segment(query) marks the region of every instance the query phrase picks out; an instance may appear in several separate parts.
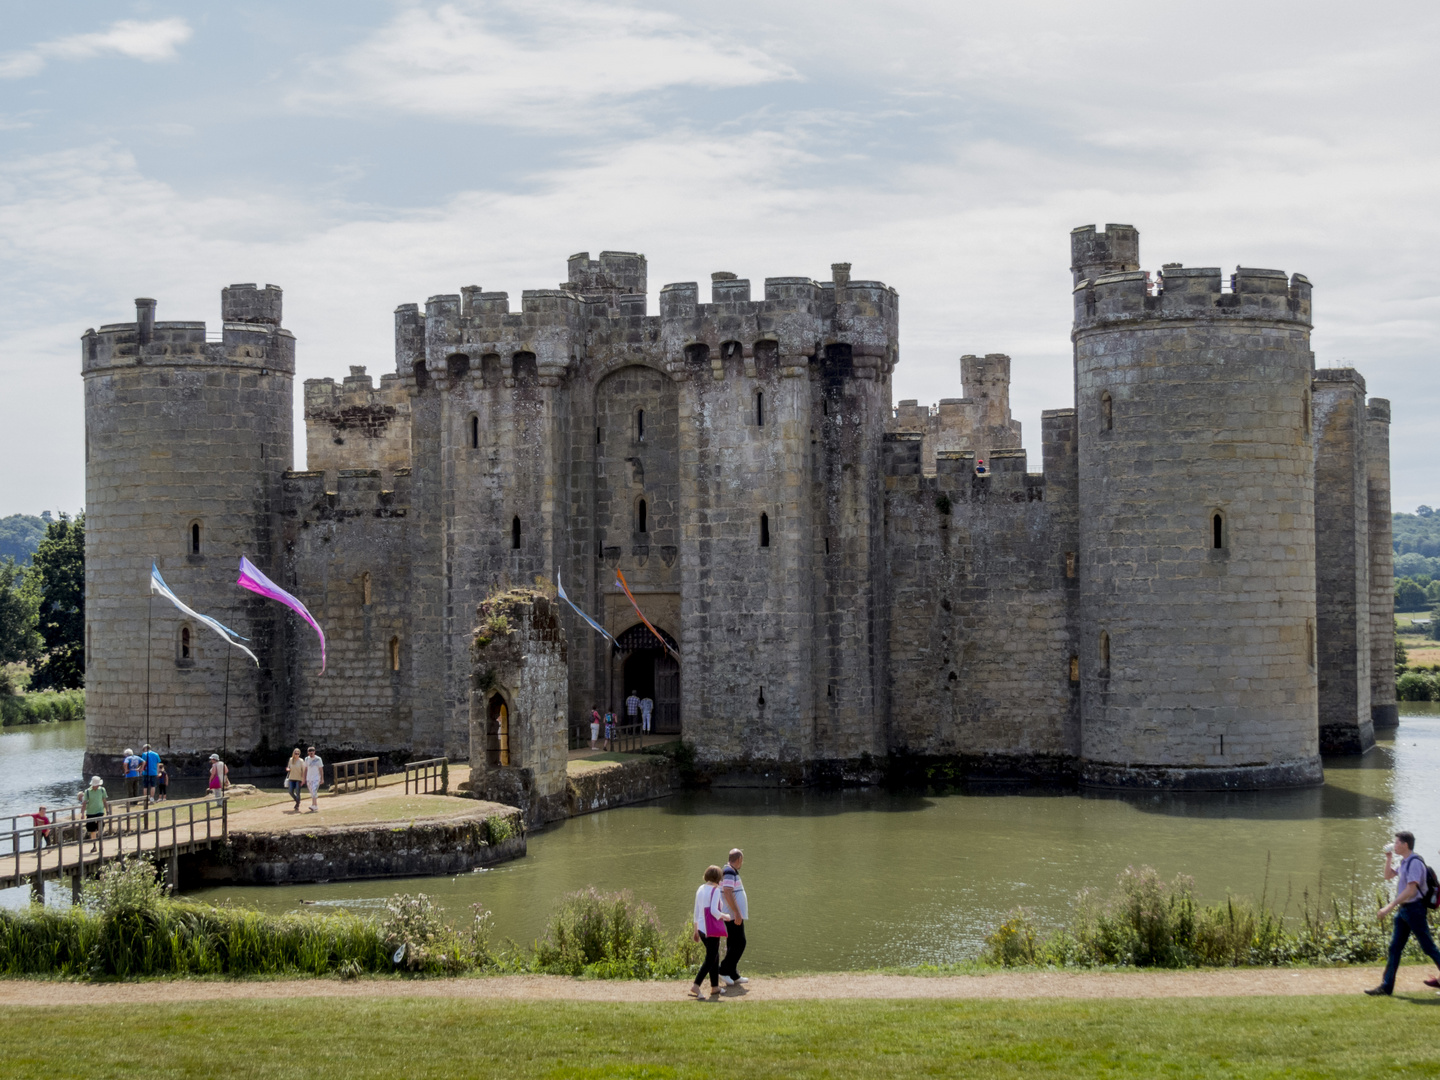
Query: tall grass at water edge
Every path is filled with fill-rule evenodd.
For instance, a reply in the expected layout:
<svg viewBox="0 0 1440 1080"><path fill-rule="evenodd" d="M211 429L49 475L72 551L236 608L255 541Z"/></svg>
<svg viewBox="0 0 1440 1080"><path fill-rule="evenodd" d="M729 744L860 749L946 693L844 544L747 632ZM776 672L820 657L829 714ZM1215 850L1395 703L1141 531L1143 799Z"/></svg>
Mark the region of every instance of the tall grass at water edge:
<svg viewBox="0 0 1440 1080"><path fill-rule="evenodd" d="M0 693L0 726L6 727L78 720L83 719L85 710L85 691L81 689L68 690L50 690L18 694Z"/></svg>
<svg viewBox="0 0 1440 1080"><path fill-rule="evenodd" d="M1296 905L1287 900L1278 911L1265 890L1260 901L1231 896L1223 903L1201 907L1193 898L1194 881L1182 874L1167 884L1152 867L1130 868L1120 874L1113 894L1103 898L1092 890L1082 891L1075 900L1070 921L1057 929L1042 929L1027 910L1016 908L986 938L981 960L995 966L1120 967L1185 968L1203 966L1268 966L1372 963L1385 957L1391 931L1376 918L1376 910L1388 901L1384 889L1378 887L1369 895L1353 889L1348 896L1325 899L1319 885L1313 897L1307 888ZM1417 959L1421 956L1412 939L1405 956Z"/></svg>
<svg viewBox="0 0 1440 1080"><path fill-rule="evenodd" d="M635 901L628 893L604 894L593 889L563 898L544 937L526 948L511 942L505 952L491 948L489 913L475 905L470 926L458 929L447 924L428 896L393 896L383 918L367 918L347 913L271 915L248 909L170 899L150 861L134 860L109 865L86 888L82 903L63 912L35 905L24 911L0 911L0 974L122 979L151 976L356 976L369 973L452 974L487 972L538 972L609 978L660 978L680 976L698 963L698 947L685 936L667 937L650 907Z"/></svg>

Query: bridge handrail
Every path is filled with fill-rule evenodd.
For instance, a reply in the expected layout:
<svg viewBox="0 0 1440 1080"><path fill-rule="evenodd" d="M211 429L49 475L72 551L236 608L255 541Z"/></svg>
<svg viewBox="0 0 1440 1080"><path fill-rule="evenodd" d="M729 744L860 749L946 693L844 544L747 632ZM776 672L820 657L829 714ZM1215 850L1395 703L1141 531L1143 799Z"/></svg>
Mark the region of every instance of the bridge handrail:
<svg viewBox="0 0 1440 1080"><path fill-rule="evenodd" d="M404 781L406 794L412 793L412 782L416 793L429 793L443 790L442 781L443 775L448 766L448 756L408 762L404 768Z"/></svg>
<svg viewBox="0 0 1440 1080"><path fill-rule="evenodd" d="M365 787L378 787L379 775L378 768L379 756L334 763L332 767L332 781L331 790L338 793L341 789L341 785Z"/></svg>
<svg viewBox="0 0 1440 1080"><path fill-rule="evenodd" d="M87 839L87 817L70 818L45 825L34 824L0 833L0 845L9 843L9 851L0 851L0 862L13 859L16 880L22 877L21 856L35 856L37 873L43 872L44 852L55 849L58 857L58 871L64 871L67 844L75 843L75 871L83 878L87 862L94 866L126 854L126 837L134 836L134 855L145 854L144 841L146 833L154 835L154 843L149 853L155 855L168 848L228 839L228 803L222 796L195 800L181 800L152 804L147 807L100 815L94 840ZM115 851L106 854L106 835L114 837ZM96 849L91 859L87 860L85 850L86 843L92 843ZM39 844L40 835L49 832L51 839L42 848ZM160 837L168 829L171 843L162 847ZM180 832L188 827L188 835L183 840ZM22 838L28 839L29 847L21 847ZM197 813L203 806L204 818L198 818ZM128 803L141 800L122 800Z"/></svg>

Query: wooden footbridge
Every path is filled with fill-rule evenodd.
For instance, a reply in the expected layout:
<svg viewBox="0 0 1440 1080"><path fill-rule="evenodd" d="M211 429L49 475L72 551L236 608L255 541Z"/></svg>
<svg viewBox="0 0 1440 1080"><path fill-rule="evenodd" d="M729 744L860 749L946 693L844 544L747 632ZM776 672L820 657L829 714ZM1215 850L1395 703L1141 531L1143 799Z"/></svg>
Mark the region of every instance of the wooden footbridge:
<svg viewBox="0 0 1440 1080"><path fill-rule="evenodd" d="M168 882L177 881L179 855L224 843L228 835L228 816L225 798L153 802L144 798L111 802L112 813L87 819L80 804L52 810L50 824L37 824L29 813L8 818L8 830L0 824L0 888L16 887L29 883L37 898L43 898L43 881L70 877L73 896L78 899L85 876L94 876L101 866L125 858L143 856L168 865Z"/></svg>

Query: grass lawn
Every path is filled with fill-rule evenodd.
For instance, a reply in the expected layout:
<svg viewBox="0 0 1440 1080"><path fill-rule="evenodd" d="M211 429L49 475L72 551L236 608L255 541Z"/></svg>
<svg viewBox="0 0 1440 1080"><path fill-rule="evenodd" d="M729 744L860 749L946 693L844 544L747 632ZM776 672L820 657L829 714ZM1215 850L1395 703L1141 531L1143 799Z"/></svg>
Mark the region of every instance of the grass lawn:
<svg viewBox="0 0 1440 1080"><path fill-rule="evenodd" d="M971 1002L871 1001L635 1005L582 1003L300 999L8 1010L0 1032L0 1060L11 1079L66 1077L296 1077L347 1080L375 1077L711 1078L728 1073L746 1077L1031 1077L1419 1077L1440 1072L1440 1047L1430 1007L1439 997L1380 1000L1350 997Z"/></svg>

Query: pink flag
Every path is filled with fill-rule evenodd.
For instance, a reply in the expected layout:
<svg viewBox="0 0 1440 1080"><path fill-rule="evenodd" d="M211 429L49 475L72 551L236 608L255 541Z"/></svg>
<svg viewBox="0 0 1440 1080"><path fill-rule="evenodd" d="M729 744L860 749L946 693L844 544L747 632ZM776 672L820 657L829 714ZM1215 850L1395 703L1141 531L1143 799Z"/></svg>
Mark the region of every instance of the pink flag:
<svg viewBox="0 0 1440 1080"><path fill-rule="evenodd" d="M291 594L277 586L246 558L242 556L240 563L238 585L259 595L278 602L290 608L302 617L315 631L319 637L322 656L322 675L326 665L326 645L324 633L319 625L306 608L304 604Z"/></svg>

